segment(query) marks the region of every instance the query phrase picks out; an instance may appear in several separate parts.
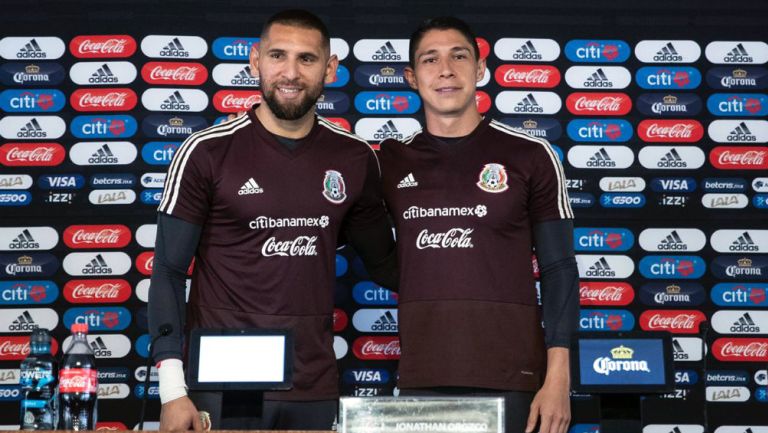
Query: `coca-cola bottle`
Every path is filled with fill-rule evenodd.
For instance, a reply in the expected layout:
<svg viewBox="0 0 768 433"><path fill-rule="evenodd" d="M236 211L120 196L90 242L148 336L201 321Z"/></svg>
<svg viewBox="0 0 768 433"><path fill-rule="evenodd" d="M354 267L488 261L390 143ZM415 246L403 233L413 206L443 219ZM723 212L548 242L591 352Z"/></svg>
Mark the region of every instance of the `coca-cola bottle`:
<svg viewBox="0 0 768 433"><path fill-rule="evenodd" d="M51 337L46 329L38 328L33 331L30 340L30 355L21 363L20 372L20 381L22 394L21 407L21 429L26 430L54 430L57 424L58 412L58 398L56 382L58 367L57 363L51 353Z"/></svg>
<svg viewBox="0 0 768 433"><path fill-rule="evenodd" d="M59 392L61 403L60 428L68 430L95 430L97 415L97 393L98 389L97 374L94 354L86 338L88 329L87 324L76 323L72 325L71 329L73 336L64 356L61 366L59 380Z"/></svg>

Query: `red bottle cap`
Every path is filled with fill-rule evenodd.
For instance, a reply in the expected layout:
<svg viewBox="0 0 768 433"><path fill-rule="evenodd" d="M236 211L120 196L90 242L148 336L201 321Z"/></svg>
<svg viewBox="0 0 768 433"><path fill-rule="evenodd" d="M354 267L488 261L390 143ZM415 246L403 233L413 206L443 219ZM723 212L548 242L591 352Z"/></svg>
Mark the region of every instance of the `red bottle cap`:
<svg viewBox="0 0 768 433"><path fill-rule="evenodd" d="M87 335L88 329L88 324L86 323L73 323L71 327L71 331L73 334L76 333L86 333Z"/></svg>

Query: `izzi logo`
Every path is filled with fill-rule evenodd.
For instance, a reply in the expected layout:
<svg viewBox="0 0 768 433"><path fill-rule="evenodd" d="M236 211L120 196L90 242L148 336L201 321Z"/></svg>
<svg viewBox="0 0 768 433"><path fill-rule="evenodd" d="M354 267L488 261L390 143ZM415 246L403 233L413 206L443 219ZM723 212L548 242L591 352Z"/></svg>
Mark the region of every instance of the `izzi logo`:
<svg viewBox="0 0 768 433"><path fill-rule="evenodd" d="M634 244L634 236L631 231L625 228L574 228L574 247L576 251L628 251Z"/></svg>

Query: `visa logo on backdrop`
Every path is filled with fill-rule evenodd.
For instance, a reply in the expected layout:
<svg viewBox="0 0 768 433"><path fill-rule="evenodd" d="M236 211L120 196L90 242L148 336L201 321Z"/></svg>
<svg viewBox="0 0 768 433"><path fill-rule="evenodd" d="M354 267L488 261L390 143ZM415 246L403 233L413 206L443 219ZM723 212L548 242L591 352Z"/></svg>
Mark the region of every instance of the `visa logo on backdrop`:
<svg viewBox="0 0 768 433"><path fill-rule="evenodd" d="M620 40L594 40L578 39L569 41L566 45L564 50L567 58L573 62L592 63L618 63L626 61L630 55L631 51L627 43Z"/></svg>
<svg viewBox="0 0 768 433"><path fill-rule="evenodd" d="M57 175L42 175L38 178L37 183L38 187L45 190L54 189L82 189L85 183L85 178L80 174L59 174Z"/></svg>
<svg viewBox="0 0 768 433"><path fill-rule="evenodd" d="M695 179L690 177L678 178L668 177L670 178L653 178L651 181L651 189L655 192L692 192L696 190L697 185Z"/></svg>

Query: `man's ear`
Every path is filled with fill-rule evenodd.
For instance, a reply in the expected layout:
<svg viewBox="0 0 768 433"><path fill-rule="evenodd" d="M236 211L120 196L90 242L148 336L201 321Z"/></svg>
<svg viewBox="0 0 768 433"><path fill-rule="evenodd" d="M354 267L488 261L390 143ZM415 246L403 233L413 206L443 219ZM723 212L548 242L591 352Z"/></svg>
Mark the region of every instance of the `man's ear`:
<svg viewBox="0 0 768 433"><path fill-rule="evenodd" d="M406 66L404 69L404 76L410 87L415 90L418 90L418 86L416 78L414 69L410 66Z"/></svg>
<svg viewBox="0 0 768 433"><path fill-rule="evenodd" d="M249 55L249 63L252 77L259 78L258 66L259 56L259 44L257 43L251 45L251 49Z"/></svg>
<svg viewBox="0 0 768 433"><path fill-rule="evenodd" d="M484 59L480 59L478 60L477 71L476 82L479 82L484 78L486 69L486 60Z"/></svg>
<svg viewBox="0 0 768 433"><path fill-rule="evenodd" d="M327 84L333 83L337 79L336 75L339 62L337 55L332 54L329 59L326 68L325 74L325 78L324 82Z"/></svg>

